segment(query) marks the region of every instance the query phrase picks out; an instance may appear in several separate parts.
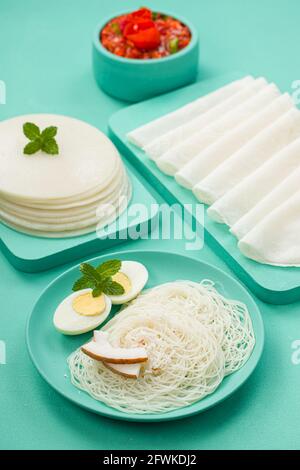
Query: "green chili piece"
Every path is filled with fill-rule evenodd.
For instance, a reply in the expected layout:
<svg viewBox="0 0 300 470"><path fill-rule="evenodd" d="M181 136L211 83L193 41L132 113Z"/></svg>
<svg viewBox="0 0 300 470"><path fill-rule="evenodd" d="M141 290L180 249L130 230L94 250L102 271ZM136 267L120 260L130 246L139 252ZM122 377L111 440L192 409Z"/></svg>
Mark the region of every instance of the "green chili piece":
<svg viewBox="0 0 300 470"><path fill-rule="evenodd" d="M171 54L173 54L177 52L178 52L179 44L179 40L176 36L176 38L172 38L169 42L169 50Z"/></svg>

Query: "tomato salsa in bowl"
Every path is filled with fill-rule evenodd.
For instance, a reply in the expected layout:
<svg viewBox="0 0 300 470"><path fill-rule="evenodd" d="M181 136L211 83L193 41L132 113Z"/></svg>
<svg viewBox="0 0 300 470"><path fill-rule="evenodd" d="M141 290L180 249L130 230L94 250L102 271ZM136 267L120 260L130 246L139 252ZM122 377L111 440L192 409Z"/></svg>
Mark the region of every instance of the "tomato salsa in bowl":
<svg viewBox="0 0 300 470"><path fill-rule="evenodd" d="M189 21L171 13L163 12L153 12L146 7L133 12L122 12L101 22L96 29L93 40L93 66L95 78L99 86L108 94L122 100L134 102L146 99L191 83L196 79L198 71L198 64L199 48L197 31Z"/></svg>
<svg viewBox="0 0 300 470"><path fill-rule="evenodd" d="M185 48L191 42L191 32L188 26L172 16L157 12L153 12L147 8L142 8L134 12L120 15L110 20L104 27L100 33L99 40L106 49L117 56L132 59L158 59L169 56L178 52Z"/></svg>

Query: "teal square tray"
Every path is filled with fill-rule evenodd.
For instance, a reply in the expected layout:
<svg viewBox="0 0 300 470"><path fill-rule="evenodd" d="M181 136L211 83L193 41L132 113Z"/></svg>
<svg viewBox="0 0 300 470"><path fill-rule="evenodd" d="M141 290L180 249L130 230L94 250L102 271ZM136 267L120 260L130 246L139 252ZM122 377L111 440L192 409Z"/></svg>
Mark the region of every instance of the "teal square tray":
<svg viewBox="0 0 300 470"><path fill-rule="evenodd" d="M110 118L109 125L110 135L120 150L155 187L168 203L193 204L198 202L191 192L179 186L172 177L163 174L150 159L145 156L144 152L128 142L126 138L126 133L131 130L181 106L198 97L213 91L229 82L246 75L238 72L232 74L202 81L195 84L161 96L128 107L117 112ZM204 226L205 230L205 239L212 248L256 295L264 301L273 304L288 304L300 299L300 268L284 268L262 265L243 256L238 249L236 240L230 233L226 226L212 221L205 212Z"/></svg>
<svg viewBox="0 0 300 470"><path fill-rule="evenodd" d="M75 237L55 239L49 238L42 238L23 234L0 223L0 247L7 258L14 267L25 272L37 272L49 269L75 260L84 256L100 253L106 249L121 242L131 240L127 235L129 231L134 231L134 227L140 235L147 234L150 230L154 229L159 220L158 208L155 209L157 203L155 199L133 173L128 164L126 164L128 173L132 186L133 193L131 201L127 209L117 220L117 224L111 224L99 232L99 236L94 232L84 235ZM135 204L139 204L142 202L147 210L139 214L135 212L131 218L130 214L130 208Z"/></svg>

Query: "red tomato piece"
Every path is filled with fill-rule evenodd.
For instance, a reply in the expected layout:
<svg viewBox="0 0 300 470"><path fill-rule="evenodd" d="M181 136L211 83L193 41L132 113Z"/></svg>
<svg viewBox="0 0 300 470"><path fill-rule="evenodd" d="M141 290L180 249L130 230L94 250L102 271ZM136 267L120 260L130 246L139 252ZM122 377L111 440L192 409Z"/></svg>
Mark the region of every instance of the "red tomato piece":
<svg viewBox="0 0 300 470"><path fill-rule="evenodd" d="M140 9L131 13L132 14L127 16L131 16L134 18L141 18L152 19L152 13L150 9L143 7L145 8L140 8Z"/></svg>
<svg viewBox="0 0 300 470"><path fill-rule="evenodd" d="M123 33L125 38L131 41L138 49L143 50L150 50L154 49L158 47L160 43L160 35L158 30L152 20L143 19L139 19L129 23L126 25Z"/></svg>

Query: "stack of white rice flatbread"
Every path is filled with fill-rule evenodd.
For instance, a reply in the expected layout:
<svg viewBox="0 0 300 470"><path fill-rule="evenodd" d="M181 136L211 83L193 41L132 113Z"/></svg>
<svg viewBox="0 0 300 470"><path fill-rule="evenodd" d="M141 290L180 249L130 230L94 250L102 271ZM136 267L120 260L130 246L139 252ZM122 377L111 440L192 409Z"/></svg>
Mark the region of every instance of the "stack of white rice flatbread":
<svg viewBox="0 0 300 470"><path fill-rule="evenodd" d="M38 236L54 238L77 236L102 227L113 221L127 206L130 199L131 187L124 166L116 149L107 137L97 129L84 122L72 118L59 115L36 114L13 118L0 123L0 220L19 231ZM34 123L42 130L50 126L56 126L58 130L56 139L59 147L59 155L50 155L41 151L31 155L25 155L23 150L28 141L23 133L23 125L26 121Z"/></svg>
<svg viewBox="0 0 300 470"><path fill-rule="evenodd" d="M168 114L134 130L127 135L129 141L143 149L148 157L154 161L162 172L175 178L178 184L192 191L198 200L209 205L208 214L215 222L227 224L231 232L238 239L238 247L245 256L262 263L279 266L300 266L300 111L296 108L292 99L287 93L281 94L275 84L269 84L265 79L248 76L240 80L235 81Z"/></svg>

